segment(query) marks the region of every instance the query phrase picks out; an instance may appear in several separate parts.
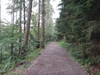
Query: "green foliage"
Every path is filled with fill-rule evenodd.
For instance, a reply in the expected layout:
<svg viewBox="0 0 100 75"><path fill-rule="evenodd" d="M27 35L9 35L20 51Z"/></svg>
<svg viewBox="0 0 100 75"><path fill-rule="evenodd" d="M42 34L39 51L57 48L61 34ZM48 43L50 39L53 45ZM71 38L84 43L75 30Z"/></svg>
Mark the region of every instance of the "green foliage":
<svg viewBox="0 0 100 75"><path fill-rule="evenodd" d="M26 60L31 61L32 61L40 55L42 50L40 49L38 49L32 52L29 52L27 56L26 55Z"/></svg>
<svg viewBox="0 0 100 75"><path fill-rule="evenodd" d="M18 73L17 70L9 71L3 75L21 75L21 72L25 71L23 70L25 69L31 65L31 62L41 54L42 49L35 49L37 50L32 50L26 55L26 59L22 60L19 59L17 64L12 66L14 67L13 68L16 66L17 69L21 71ZM20 63L23 63L21 66ZM11 68L10 67L10 69L11 69Z"/></svg>
<svg viewBox="0 0 100 75"><path fill-rule="evenodd" d="M3 72L7 71L12 68L14 67L14 65L19 61L16 60L18 56L18 50L20 43L18 41L20 35L21 35L23 34L18 34L18 30L17 32L18 26L16 25L12 25L4 26L3 24L2 29L2 31L0 37L0 47L2 56L1 54L0 58L1 56L2 58L0 62L1 64L0 69L0 73ZM13 50L13 54L11 54L11 43L13 43L14 49ZM14 28L14 32L13 30ZM12 33L13 31L13 35Z"/></svg>
<svg viewBox="0 0 100 75"><path fill-rule="evenodd" d="M60 16L57 20L56 24L56 28L58 35L59 33L58 37L63 37L65 34L66 38L66 42L72 44L68 47L71 49L69 49L71 53L71 55L77 59L81 59L81 61L80 62L89 64L90 65L98 65L99 67L100 63L100 58L99 60L100 54L100 44L99 46L100 42L99 40L100 36L100 14L97 13L100 13L100 8L99 6L100 0L94 1L96 0L61 0L61 4L58 5L61 6L60 11L61 9Z"/></svg>
<svg viewBox="0 0 100 75"><path fill-rule="evenodd" d="M19 53L19 51L22 51L18 48L23 46L24 33L22 28L22 33L19 33L19 29L18 22L15 23L17 24L11 25L13 24L6 25L2 25L2 33L0 35L0 74L4 73L12 69L17 65L21 63L24 63L29 62L36 58L36 57L40 55L41 51L42 50L38 50L36 49L40 47L40 42L37 37L38 36L37 23L37 14L33 13L32 18L32 20L31 25L32 23L30 30L30 34L29 38L28 47L27 55L23 56ZM52 24L49 24L51 27L49 27L49 29L46 33L46 41L44 42L53 41L55 39L54 30L54 26L52 26L50 25ZM19 37L21 37L22 41L20 44L19 40ZM53 33L50 32L50 30L51 28ZM13 44L13 49L11 45ZM41 26L40 29L41 31ZM51 23L53 24L53 22ZM14 52L11 52L12 51Z"/></svg>
<svg viewBox="0 0 100 75"><path fill-rule="evenodd" d="M2 24L5 24L0 26L3 28L0 28L1 31L0 36L0 74L4 73L10 70L16 66L16 64L25 63L28 61L30 61L34 59L39 55L41 50L38 50L36 49L40 47L40 40L38 40L38 29L37 24L38 14L35 12L32 13L31 20L30 31L28 40L29 40L27 44L28 44L28 48L26 52L25 51L25 55L23 55L24 53L23 44L24 46L24 35L25 35L23 26L25 22L23 20L25 19L22 19L22 27L21 29L19 25L19 20L17 18L21 16L18 16L17 13L21 8L19 6L20 4L21 0L11 0L11 4L8 4L7 11L11 14L13 19L12 21L15 21L16 18L16 20L17 21L12 23L14 24L6 23L3 22ZM53 12L53 8L51 4L49 2L51 1L47 1L45 2L47 7L46 8L46 15L47 21L45 22L46 26L46 27L45 31L46 30L45 34L46 32L45 39L46 39L45 42L52 41L54 41L56 37L54 31L54 26L52 18ZM22 10L20 11L24 11L23 7L24 8L26 8L27 2L26 0L25 2L25 6L24 6L24 0L22 0L22 2L21 4L23 4L22 6ZM34 7L37 6L37 2L35 0L33 5ZM22 17L25 18L26 16L22 14ZM13 74L9 74L11 75L15 75L15 73L11 73ZM40 26L40 33L41 31L41 24ZM16 17L15 18L15 14L16 12ZM26 14L26 9L25 12ZM22 29L22 32L21 30Z"/></svg>
<svg viewBox="0 0 100 75"><path fill-rule="evenodd" d="M59 45L65 48L71 44L63 42L58 42Z"/></svg>
<svg viewBox="0 0 100 75"><path fill-rule="evenodd" d="M39 48L37 47L40 42L38 42L37 35L37 31L35 26L32 28L31 28L29 41L28 52L27 52L29 55L28 56L22 56L21 54L20 56L19 50L19 46L23 45L24 44L19 42L19 37L21 36L23 40L24 34L25 33L19 33L18 26L17 24L13 24L15 25L11 25L5 26L3 24L2 29L2 34L0 36L0 73L3 73L7 71L12 69L12 67L13 69L15 65L20 63L24 63L30 59L36 58L39 54L40 50L37 50L35 53L35 49ZM13 44L13 53L11 53L12 47L11 49L11 44ZM29 56L30 55L33 55L31 56ZM22 58L24 57L25 59Z"/></svg>

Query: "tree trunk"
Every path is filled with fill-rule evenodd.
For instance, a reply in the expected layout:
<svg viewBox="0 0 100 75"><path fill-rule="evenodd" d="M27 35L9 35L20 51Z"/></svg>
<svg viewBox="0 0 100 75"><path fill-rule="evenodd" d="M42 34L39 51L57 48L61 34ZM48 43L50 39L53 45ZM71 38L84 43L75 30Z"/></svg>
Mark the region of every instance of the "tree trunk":
<svg viewBox="0 0 100 75"><path fill-rule="evenodd" d="M16 22L17 20L17 15L18 15L16 10Z"/></svg>
<svg viewBox="0 0 100 75"><path fill-rule="evenodd" d="M63 37L64 42L66 42L66 36L64 34Z"/></svg>
<svg viewBox="0 0 100 75"><path fill-rule="evenodd" d="M45 48L44 44L45 40L45 0L42 0L42 29L41 42L41 48Z"/></svg>
<svg viewBox="0 0 100 75"><path fill-rule="evenodd" d="M20 6L19 17L20 17L19 20L20 20L19 23L19 35L20 33L19 40L19 44L20 42L19 49L19 55L21 52L22 48L21 44L22 46L22 39L21 35L22 31L22 0L20 0Z"/></svg>
<svg viewBox="0 0 100 75"><path fill-rule="evenodd" d="M0 36L1 34L1 26L2 28L1 23L1 0L0 1ZM2 61L2 48L0 46L0 64ZM1 38L0 37L0 39L1 39Z"/></svg>
<svg viewBox="0 0 100 75"><path fill-rule="evenodd" d="M38 4L39 2L38 7L38 40L40 40L40 5L41 1L39 0Z"/></svg>
<svg viewBox="0 0 100 75"><path fill-rule="evenodd" d="M0 35L1 33L1 0L0 1Z"/></svg>
<svg viewBox="0 0 100 75"><path fill-rule="evenodd" d="M25 16L26 18L25 11L25 0L23 0L23 5L24 11L23 9L24 19L23 17L24 21L24 34L25 32L25 28L26 20Z"/></svg>
<svg viewBox="0 0 100 75"><path fill-rule="evenodd" d="M12 32L11 37L13 38L14 26L14 2L12 0L13 5L13 9L11 10L13 10L12 15ZM14 45L12 41L11 46L11 57L13 54ZM12 38L12 40L13 40L13 39Z"/></svg>
<svg viewBox="0 0 100 75"><path fill-rule="evenodd" d="M34 0L29 0L29 6L28 10L27 23L25 31L24 42L23 50L25 50L21 53L24 54L25 54L28 46L28 41L30 29L30 22L31 18L32 6L32 1Z"/></svg>

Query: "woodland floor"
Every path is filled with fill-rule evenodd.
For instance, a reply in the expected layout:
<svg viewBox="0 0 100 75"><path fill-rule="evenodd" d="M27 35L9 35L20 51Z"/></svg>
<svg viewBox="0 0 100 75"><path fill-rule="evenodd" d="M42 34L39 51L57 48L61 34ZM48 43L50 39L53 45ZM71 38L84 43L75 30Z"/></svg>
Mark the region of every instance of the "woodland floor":
<svg viewBox="0 0 100 75"><path fill-rule="evenodd" d="M83 69L81 65L72 58L65 49L60 46L55 42L51 42L50 44L46 46L46 47L41 54L36 60L32 62L32 65L25 70L26 71L21 74L23 75L88 75L88 73Z"/></svg>

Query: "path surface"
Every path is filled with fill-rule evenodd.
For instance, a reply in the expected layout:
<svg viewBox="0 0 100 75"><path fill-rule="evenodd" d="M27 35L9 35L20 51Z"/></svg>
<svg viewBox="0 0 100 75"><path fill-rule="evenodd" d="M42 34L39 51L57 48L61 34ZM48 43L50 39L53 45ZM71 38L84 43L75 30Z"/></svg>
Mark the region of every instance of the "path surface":
<svg viewBox="0 0 100 75"><path fill-rule="evenodd" d="M51 42L45 49L38 58L34 61L33 61L32 65L28 68L27 68L25 72L22 73L22 75L88 75L81 66L82 65L80 65L74 60L72 58L64 48L60 47L57 43L53 42Z"/></svg>

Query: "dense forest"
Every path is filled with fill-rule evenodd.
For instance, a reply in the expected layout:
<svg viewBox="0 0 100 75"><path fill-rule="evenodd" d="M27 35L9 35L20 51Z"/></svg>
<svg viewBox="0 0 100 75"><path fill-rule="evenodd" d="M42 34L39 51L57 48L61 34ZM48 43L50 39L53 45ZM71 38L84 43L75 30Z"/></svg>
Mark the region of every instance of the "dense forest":
<svg viewBox="0 0 100 75"><path fill-rule="evenodd" d="M100 5L100 0L61 0L61 3L58 5L62 8L60 8L61 12L60 11L60 16L57 20L56 27L58 38L58 40L64 39L67 43L65 47L67 46L67 50L69 47L69 51L70 51L72 56L79 60L82 64L87 64L92 66L94 65L98 67L100 67L100 40L99 42L100 38L100 7L99 3Z"/></svg>
<svg viewBox="0 0 100 75"><path fill-rule="evenodd" d="M100 72L100 40L99 42L100 34L100 0L61 0L58 6L60 11L59 16L60 17L56 19L56 23L53 18L54 9L51 3L52 0L10 0L9 4L8 4L6 9L9 14L11 18L11 22L6 22L2 20L2 16L1 9L2 5L1 5L3 0L0 0L0 75L2 75L8 71L13 69L15 67L23 64L29 62L30 59L34 58L34 59L39 55L41 50L45 48L45 46L48 42L55 41L56 41L59 43L60 40L60 45L66 48L68 51L75 59L76 60L83 65L84 65L88 72L99 70Z"/></svg>
<svg viewBox="0 0 100 75"><path fill-rule="evenodd" d="M25 59L29 58L26 56L31 54L29 53L34 53L31 55L35 55L33 54L38 52L35 51L39 51L36 49L40 48L44 48L45 47L45 43L49 41L54 41L54 25L52 17L53 15L53 8L51 4L50 5L50 1L46 0L45 1L43 0L10 0L8 5L6 9L9 14L11 17L11 22L6 22L2 21L1 16L1 7L4 7L2 6L1 5L3 0L0 0L0 74L1 74L7 71L17 65L21 63L24 63L28 61ZM46 18L48 19L45 19Z"/></svg>

